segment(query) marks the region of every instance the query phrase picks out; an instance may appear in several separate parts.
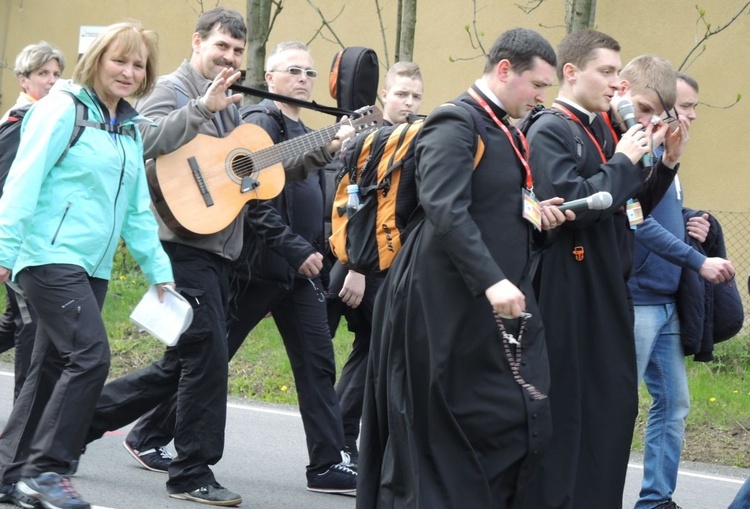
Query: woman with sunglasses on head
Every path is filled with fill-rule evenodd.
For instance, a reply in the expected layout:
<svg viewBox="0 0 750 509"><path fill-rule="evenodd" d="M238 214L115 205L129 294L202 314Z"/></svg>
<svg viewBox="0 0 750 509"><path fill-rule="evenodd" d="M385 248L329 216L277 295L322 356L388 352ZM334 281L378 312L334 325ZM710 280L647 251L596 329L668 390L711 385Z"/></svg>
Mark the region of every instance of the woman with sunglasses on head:
<svg viewBox="0 0 750 509"><path fill-rule="evenodd" d="M143 147L137 123L145 122L124 98L140 97L149 92L156 77L157 35L134 22L111 25L102 31L76 66L72 80L34 105L25 118L20 145L0 203L0 283L12 278L21 287L38 314L38 326L29 374L0 439L0 499L67 509L90 509L70 483L67 474L79 456L94 409L109 370L110 350L101 313L118 239L122 235L149 282L157 285L159 293L174 280L170 263L158 240L156 222L151 211L143 160ZM67 149L81 103L87 111L87 121L75 143Z"/></svg>

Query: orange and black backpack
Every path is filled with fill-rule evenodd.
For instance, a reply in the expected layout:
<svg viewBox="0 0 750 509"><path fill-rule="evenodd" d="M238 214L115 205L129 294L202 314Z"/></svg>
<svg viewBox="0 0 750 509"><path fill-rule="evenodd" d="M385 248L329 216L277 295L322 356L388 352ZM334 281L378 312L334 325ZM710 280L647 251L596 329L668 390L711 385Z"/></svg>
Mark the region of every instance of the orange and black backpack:
<svg viewBox="0 0 750 509"><path fill-rule="evenodd" d="M345 151L342 169L338 176L332 211L332 232L329 242L334 256L348 268L362 272L380 272L389 268L406 238L410 221L419 207L416 180L415 141L423 125L424 117L415 121L383 127L371 133L357 137ZM475 169L484 153L485 130L483 121L476 110L466 103L457 101L452 104L464 107L471 113L478 133L474 164ZM346 212L348 197L347 186L351 184L359 185L360 207L349 217Z"/></svg>

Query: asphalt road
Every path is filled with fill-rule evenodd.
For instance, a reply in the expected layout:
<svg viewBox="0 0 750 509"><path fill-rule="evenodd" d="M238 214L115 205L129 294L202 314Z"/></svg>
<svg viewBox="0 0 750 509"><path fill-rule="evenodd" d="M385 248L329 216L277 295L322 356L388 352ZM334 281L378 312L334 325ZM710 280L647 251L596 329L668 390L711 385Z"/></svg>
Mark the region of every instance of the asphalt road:
<svg viewBox="0 0 750 509"><path fill-rule="evenodd" d="M259 404L234 399L229 405L224 458L214 469L220 483L243 496L242 508L282 509L354 509L354 497L313 493L305 490L305 468L307 456L301 420L295 408ZM85 499L100 509L183 509L205 507L196 503L168 498L165 489L166 475L143 470L121 446L127 428L108 434L88 447L73 483ZM685 509L726 509L750 470L727 468L692 463L683 465L674 499ZM4 426L11 408L13 379L9 366L0 364L0 426ZM643 468L635 454L629 467L623 508L632 508L637 496Z"/></svg>

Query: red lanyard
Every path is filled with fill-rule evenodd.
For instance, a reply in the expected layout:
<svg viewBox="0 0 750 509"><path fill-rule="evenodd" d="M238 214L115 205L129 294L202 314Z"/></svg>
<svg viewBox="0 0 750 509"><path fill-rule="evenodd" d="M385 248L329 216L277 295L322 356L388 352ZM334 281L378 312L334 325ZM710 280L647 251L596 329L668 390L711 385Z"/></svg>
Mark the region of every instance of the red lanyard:
<svg viewBox="0 0 750 509"><path fill-rule="evenodd" d="M552 107L559 109L574 121L581 125L590 138L597 148L603 163L607 163L607 159L599 143L594 136L590 131L580 120L580 119L564 106L558 103L554 103ZM612 133L614 140L617 141L617 137L615 133L614 129L606 114L604 116Z"/></svg>
<svg viewBox="0 0 750 509"><path fill-rule="evenodd" d="M609 115L605 113L602 113L602 116L607 124L616 143L620 140L620 136L617 135Z"/></svg>
<svg viewBox="0 0 750 509"><path fill-rule="evenodd" d="M526 176L526 187L529 191L533 191L533 181L530 167L526 158L520 151L515 142L511 133L506 125L498 119L494 112L483 98L470 87L467 91L475 101L480 105L507 136L518 158L521 162L525 170ZM529 154L529 149L527 141L523 133L511 126L519 135L525 154Z"/></svg>

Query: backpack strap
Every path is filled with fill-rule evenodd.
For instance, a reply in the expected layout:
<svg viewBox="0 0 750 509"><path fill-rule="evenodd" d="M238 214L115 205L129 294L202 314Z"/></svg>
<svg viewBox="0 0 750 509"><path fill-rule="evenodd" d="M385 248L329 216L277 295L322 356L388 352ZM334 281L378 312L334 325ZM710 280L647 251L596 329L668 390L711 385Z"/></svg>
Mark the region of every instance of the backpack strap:
<svg viewBox="0 0 750 509"><path fill-rule="evenodd" d="M72 100L75 106L75 117L73 131L66 147L61 155L56 162L58 166L63 160L72 146L77 142L83 133L84 128L91 127L115 134L128 136L136 140L137 136L135 132L135 128L131 125L123 125L119 124L113 125L109 123L92 121L88 119L88 107L74 94L67 90L61 90L61 92L69 96Z"/></svg>
<svg viewBox="0 0 750 509"><path fill-rule="evenodd" d="M286 125L283 119L283 115L279 109L275 107L269 107L267 104L260 103L256 104L250 104L241 108L240 113L243 121L247 122L250 116L257 114L261 112L270 116L275 119L278 126L278 138L271 136L272 139L276 142L275 140L283 141L287 139Z"/></svg>
<svg viewBox="0 0 750 509"><path fill-rule="evenodd" d="M61 91L70 97L71 97L75 106L75 118L73 130L70 138L63 152L54 165L59 165L65 157L70 149L78 140L81 136L85 127L98 127L99 123L91 122L88 121L88 109L84 103L74 94L66 90Z"/></svg>
<svg viewBox="0 0 750 509"><path fill-rule="evenodd" d="M176 109L180 109L184 107L189 103L190 97L186 89L182 80L178 77L172 74L169 74L161 77L166 81L172 84L175 91L176 105Z"/></svg>
<svg viewBox="0 0 750 509"><path fill-rule="evenodd" d="M488 140L486 125L483 119L477 110L467 103L459 100L455 100L448 103L461 107L469 112L474 122L476 133L477 131L478 137L477 144L475 149L474 168L475 170L484 154L485 144L484 140Z"/></svg>

